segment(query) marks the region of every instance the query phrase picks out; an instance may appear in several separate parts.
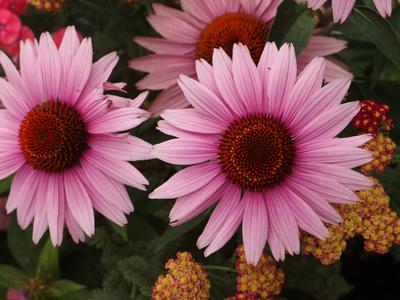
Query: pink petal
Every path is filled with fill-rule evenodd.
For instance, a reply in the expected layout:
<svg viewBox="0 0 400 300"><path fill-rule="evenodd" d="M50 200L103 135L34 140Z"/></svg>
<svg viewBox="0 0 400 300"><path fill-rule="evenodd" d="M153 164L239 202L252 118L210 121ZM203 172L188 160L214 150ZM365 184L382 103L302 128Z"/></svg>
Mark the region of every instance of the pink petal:
<svg viewBox="0 0 400 300"><path fill-rule="evenodd" d="M229 124L233 117L231 113L223 103L217 96L204 86L198 82L186 76L181 75L178 83L182 90L187 100L191 103L193 107L200 110L221 121L226 125Z"/></svg>
<svg viewBox="0 0 400 300"><path fill-rule="evenodd" d="M181 222L182 219L187 219L187 216L193 214L193 212L199 213L203 211L209 207L219 199L220 194L219 190L223 185L226 181L226 176L220 173L211 181L205 185L201 188L193 192L182 197L178 198L170 212L169 216L170 220L170 223Z"/></svg>
<svg viewBox="0 0 400 300"><path fill-rule="evenodd" d="M123 108L112 110L98 117L87 124L87 131L91 133L98 134L106 133L119 132L129 130L135 127L143 122L148 119L149 113L143 110L137 108L127 107L128 108Z"/></svg>
<svg viewBox="0 0 400 300"><path fill-rule="evenodd" d="M95 230L94 223L94 214L92 205L91 200L88 194L80 177L78 169L74 169L67 172L63 175L66 200L72 216L86 234L89 236L93 235Z"/></svg>
<svg viewBox="0 0 400 300"><path fill-rule="evenodd" d="M116 180L124 184L137 188L141 190L146 190L145 185L150 184L147 180L134 166L127 162L113 159L102 154L92 149L86 151L84 156L81 158L82 162L85 162L98 169L104 173L107 174Z"/></svg>
<svg viewBox="0 0 400 300"><path fill-rule="evenodd" d="M212 180L221 172L219 164L209 162L191 166L184 169L180 171L173 176L166 182L162 185L153 191L149 196L150 199L171 199L183 196L196 191L208 183Z"/></svg>
<svg viewBox="0 0 400 300"><path fill-rule="evenodd" d="M178 109L168 110L164 111L161 115L162 118L175 127L185 130L198 133L204 133L211 134L220 133L227 129L219 122L212 118L208 115L201 112L195 109L187 109Z"/></svg>
<svg viewBox="0 0 400 300"><path fill-rule="evenodd" d="M256 266L263 252L264 247L267 240L268 232L268 217L264 198L262 194L257 192L254 193L246 192L243 197L243 201L246 201L242 229L244 248L247 262L252 265Z"/></svg>
<svg viewBox="0 0 400 300"><path fill-rule="evenodd" d="M265 197L267 208L269 224L269 235L275 234L283 244L290 254L293 255L294 253L298 254L300 250L299 234L298 225L292 212L290 208L287 204L279 193L273 190L269 190Z"/></svg>
<svg viewBox="0 0 400 300"><path fill-rule="evenodd" d="M158 54L170 54L185 55L194 56L194 52L196 51L196 45L192 43L188 43L176 42L159 38L147 37L134 37L134 41L141 46L149 50Z"/></svg>
<svg viewBox="0 0 400 300"><path fill-rule="evenodd" d="M136 137L130 135L123 134L119 135L93 135L90 137L89 144L91 148L104 155L110 157L114 159L128 161L133 161L153 159L154 157L151 153L152 145Z"/></svg>
<svg viewBox="0 0 400 300"><path fill-rule="evenodd" d="M153 117L158 117L164 110L169 109L175 109L188 107L190 104L185 98L180 88L177 84L175 84L161 92L152 103L149 108L149 112L151 112Z"/></svg>
<svg viewBox="0 0 400 300"><path fill-rule="evenodd" d="M1 180L13 174L14 173L23 166L26 162L25 158L21 152L17 152L13 153L0 153L0 180Z"/></svg>
<svg viewBox="0 0 400 300"><path fill-rule="evenodd" d="M216 159L218 155L218 149L216 143L208 143L204 141L198 140L181 139L172 139L154 146L152 153L155 157L165 162L173 164L182 165L188 165L200 163L211 160Z"/></svg>
<svg viewBox="0 0 400 300"><path fill-rule="evenodd" d="M46 199L44 202L42 199L38 200L46 203L47 215L50 234L51 239L54 246L60 246L63 239L63 233L65 214L65 199L64 184L62 176L57 174L53 174L48 177L48 185L46 195Z"/></svg>
<svg viewBox="0 0 400 300"><path fill-rule="evenodd" d="M211 215L207 224L197 241L197 247L200 249L207 247L215 238L218 233L220 228L224 225L225 221L233 212L238 205L241 198L241 192L239 188L234 185L229 185L224 191L221 199L218 203L216 207Z"/></svg>
<svg viewBox="0 0 400 300"><path fill-rule="evenodd" d="M262 96L261 80L258 72L257 68L254 63L250 53L247 47L240 44L239 45L235 44L233 48L233 55L232 64L233 78L239 93L240 97L249 111L253 112L257 112L262 109L261 107L263 103Z"/></svg>

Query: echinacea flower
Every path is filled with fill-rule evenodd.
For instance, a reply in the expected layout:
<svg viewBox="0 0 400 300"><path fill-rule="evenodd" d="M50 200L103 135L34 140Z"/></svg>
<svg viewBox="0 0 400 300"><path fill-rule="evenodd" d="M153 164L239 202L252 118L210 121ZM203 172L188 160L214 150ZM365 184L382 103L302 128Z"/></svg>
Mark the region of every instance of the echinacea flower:
<svg viewBox="0 0 400 300"><path fill-rule="evenodd" d="M371 152L358 148L370 139L369 135L340 138L336 137L351 121L360 109L358 101L341 104L350 84L350 80L336 80L322 87L325 62L323 58L315 58L298 77L294 46L286 44L278 51L274 43L267 43L256 67L248 48L240 44L233 47L232 59L221 49L214 50L213 67L204 59L196 63L198 81L185 76L180 76L179 83L187 100L193 108L169 110L164 112L158 126L161 131L176 138L154 146L153 154L158 158L169 163L190 166L180 171L150 194L151 199L178 199L170 213L170 222L174 225L182 224L218 203L197 243L198 248L205 248L206 257L221 248L233 235L241 222L245 253L248 262L256 266L267 240L275 259L284 259L286 249L291 255L300 251L299 228L321 239L327 238L328 232L322 221L336 223L342 221L340 216L328 203L352 203L358 199L353 191L368 188L371 184L371 180L351 169L371 160Z"/></svg>
<svg viewBox="0 0 400 300"><path fill-rule="evenodd" d="M0 180L15 173L6 207L8 212L16 210L19 225L25 229L33 220L33 240L36 244L48 228L54 246L62 243L64 223L68 228L75 242L84 240L84 234L91 236L94 232L94 209L119 225L127 223L124 213L133 212L133 206L125 188L124 184L143 190L148 181L129 161L147 159L151 158L151 145L124 132L141 123L149 117L149 113L138 108L147 96L145 92L134 100L103 94L103 83L107 80L118 60L116 53L110 53L93 64L91 39L83 39L80 44L75 28L69 27L58 50L49 33L43 33L39 42L26 41L21 43L20 64L19 72L4 53L0 53L0 61L7 79L0 78L0 99L6 108L0 110Z"/></svg>
<svg viewBox="0 0 400 300"><path fill-rule="evenodd" d="M155 53L148 56L135 59L130 62L130 68L150 73L136 84L139 89L164 90L155 100L149 109L157 117L164 109L188 107L188 103L177 85L178 75L183 74L195 78L195 59L204 59L212 64L213 49L221 47L231 56L233 43L241 43L247 46L250 50L253 59L257 64L268 38L272 23L282 0L261 1L257 0L236 0L226 1L204 0L181 0L182 11L170 8L161 4L153 4L155 14L148 17L148 23L164 38L142 37L136 37L133 41ZM346 42L329 37L316 35L311 37L307 47L299 54L298 61L300 70L316 56L330 56L346 48ZM328 61L326 71L326 78L330 80L343 77L351 78L351 74L333 61Z"/></svg>
<svg viewBox="0 0 400 300"><path fill-rule="evenodd" d="M15 42L18 38L20 34L21 26L21 22L19 17L8 9L0 8L0 44L3 45L9 45Z"/></svg>
<svg viewBox="0 0 400 300"><path fill-rule="evenodd" d="M332 0L332 4L333 18L335 23L343 23L347 18L356 2L356 0ZM392 0L373 0L374 3L378 11L382 17L386 17L391 16L392 10ZM308 5L311 9L316 10L320 8L324 5L327 0L308 0ZM400 3L400 0L397 1Z"/></svg>

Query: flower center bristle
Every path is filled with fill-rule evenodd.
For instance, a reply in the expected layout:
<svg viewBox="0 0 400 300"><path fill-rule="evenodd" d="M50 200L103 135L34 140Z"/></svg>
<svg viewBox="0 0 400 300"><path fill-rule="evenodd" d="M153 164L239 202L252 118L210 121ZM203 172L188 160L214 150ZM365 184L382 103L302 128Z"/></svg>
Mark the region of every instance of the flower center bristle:
<svg viewBox="0 0 400 300"><path fill-rule="evenodd" d="M25 117L21 124L19 131L20 144L25 158L34 168L44 171L51 172L61 172L79 163L79 159L87 147L87 133L85 129L85 125L79 113L68 104L57 101L47 101L33 108Z"/></svg>
<svg viewBox="0 0 400 300"><path fill-rule="evenodd" d="M219 148L219 159L223 170L227 175L231 182L238 185L243 189L254 191L261 191L275 186L291 173L294 161L295 153L295 146L293 138L287 128L279 121L271 116L263 115L250 115L232 123L224 133Z"/></svg>
<svg viewBox="0 0 400 300"><path fill-rule="evenodd" d="M232 56L233 45L236 43L241 43L247 46L255 63L258 63L268 38L269 28L267 24L260 20L255 16L240 12L240 13L227 14L217 18L205 28L201 35L199 42L197 46L197 51L196 55L197 59L203 58L211 64L212 62L213 49L222 47L229 56Z"/></svg>

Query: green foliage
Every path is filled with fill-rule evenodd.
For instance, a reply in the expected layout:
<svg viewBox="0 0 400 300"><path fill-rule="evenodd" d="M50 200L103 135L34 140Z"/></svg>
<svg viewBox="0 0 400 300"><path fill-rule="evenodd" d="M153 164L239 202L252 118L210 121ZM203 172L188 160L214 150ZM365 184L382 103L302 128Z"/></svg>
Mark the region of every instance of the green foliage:
<svg viewBox="0 0 400 300"><path fill-rule="evenodd" d="M306 4L297 5L294 1L285 1L280 6L278 10L277 17L271 30L269 40L276 42L277 46L281 46L285 42L289 42L294 44L297 55L306 47L311 36L314 25L314 13L307 8Z"/></svg>
<svg viewBox="0 0 400 300"><path fill-rule="evenodd" d="M135 213L129 216L127 227L120 227L100 217L96 218L96 234L85 244L74 245L66 235L61 249L53 248L48 238L37 245L32 244L32 229L20 230L14 215L8 233L0 236L6 239L7 245L0 239L6 249L0 251L0 289L0 300L8 287L23 289L28 279L38 274L48 280L50 298L61 300L146 300L151 299L151 290L158 275L165 273L164 264L179 251L190 251L198 262L205 264L212 284L211 299L219 300L235 294L236 274L233 270L235 259L234 250L241 241L239 233L222 249L206 259L201 251L195 247L195 242L202 230L209 213L205 213L185 224L175 227L168 226L168 214L174 201L148 199L148 193L129 188L128 192L135 206ZM396 126L391 138L400 143L400 103L400 6L396 9L390 19L385 20L376 13L373 3L368 0L368 7L358 5L346 23L325 27L321 34L349 41L349 48L335 56L348 65L355 78L348 95L349 100L373 98L392 106L391 116ZM92 37L96 59L111 51L117 51L120 60L110 79L116 82L128 82L128 98L139 94L133 84L144 75L128 68L128 60L148 54L146 50L132 42L133 36L157 36L145 19L152 11L152 4L161 2L173 7L179 7L179 0L138 0L135 4L126 5L120 0L70 0L62 11L53 14L40 12L31 8L23 18L23 23L30 26L38 37L41 31L55 31L62 27L74 24L83 35ZM304 295L304 299L333 300L341 298L348 299L352 288L344 272L346 265L324 266L311 257L287 257L285 262L278 264L284 269L286 281L281 299L300 299L299 294ZM291 0L285 0L280 7L268 39L277 43L293 42L297 53L305 49L312 33L317 14L307 9L305 5L297 5ZM149 191L153 190L180 168L153 160L133 163L150 181ZM379 178L392 200L392 206L400 213L400 151L392 164ZM153 144L170 138L156 131L157 120L153 119L134 129L131 133ZM0 196L8 194L12 177L0 181ZM397 246L391 254L400 262L400 250ZM366 264L366 257L356 256L355 261Z"/></svg>
<svg viewBox="0 0 400 300"><path fill-rule="evenodd" d="M400 42L398 33L395 32L392 25L386 20L385 20L372 10L368 8L364 7L357 7L349 18L349 21L371 42L389 59L400 69L400 53L398 50L400 47Z"/></svg>
<svg viewBox="0 0 400 300"><path fill-rule="evenodd" d="M14 267L7 265L0 265L0 287L6 288L23 289L27 280L29 277L22 271Z"/></svg>
<svg viewBox="0 0 400 300"><path fill-rule="evenodd" d="M58 249L53 246L50 239L48 239L42 250L41 255L40 253L37 269L37 275L48 280L53 280L59 276L59 260Z"/></svg>
<svg viewBox="0 0 400 300"><path fill-rule="evenodd" d="M319 300L336 300L351 289L351 287L343 278L340 273L340 262L330 266L324 266L314 258L309 256L299 256L287 258L281 266L285 273L285 288L302 291L312 295Z"/></svg>

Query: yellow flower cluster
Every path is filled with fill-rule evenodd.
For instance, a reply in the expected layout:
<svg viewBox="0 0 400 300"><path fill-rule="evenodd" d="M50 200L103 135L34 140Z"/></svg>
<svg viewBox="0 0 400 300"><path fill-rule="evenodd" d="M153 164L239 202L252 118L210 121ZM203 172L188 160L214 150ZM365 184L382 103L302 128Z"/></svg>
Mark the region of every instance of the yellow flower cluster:
<svg viewBox="0 0 400 300"><path fill-rule="evenodd" d="M204 300L209 299L210 282L208 278L207 274L201 264L195 262L190 253L186 252L177 252L177 259L171 259L166 263L165 268L169 270L166 276L160 275L153 289L152 296L152 300Z"/></svg>
<svg viewBox="0 0 400 300"><path fill-rule="evenodd" d="M239 274L237 278L237 294L233 297L224 299L227 300L244 300L267 299L273 299L276 295L280 294L284 280L284 274L281 269L277 268L275 260L269 256L263 254L258 262L257 266L254 266L247 264L244 252L244 247L241 246L236 249L237 254L236 269Z"/></svg>
<svg viewBox="0 0 400 300"><path fill-rule="evenodd" d="M36 9L41 10L51 11L53 12L59 10L64 4L65 0L29 0L30 4L34 6Z"/></svg>
<svg viewBox="0 0 400 300"><path fill-rule="evenodd" d="M400 220L390 207L390 199L386 194L382 185L376 179L374 186L367 190L358 192L360 201L353 205L337 205L337 209L344 219L343 223L339 225L328 225L330 237L324 241L318 239L307 235L303 236L303 249L305 254L312 254L324 264L330 264L339 260L342 253L346 247L346 241L356 235L361 235L364 239L364 247L366 251L371 251L383 254L389 251L393 244L400 244Z"/></svg>
<svg viewBox="0 0 400 300"><path fill-rule="evenodd" d="M362 166L361 169L364 174L369 174L373 171L379 174L383 172L387 165L389 165L393 157L394 153L396 149L396 145L392 139L388 136L380 132L378 135L364 145L363 148L364 148L372 152L373 156L373 160L369 163Z"/></svg>

